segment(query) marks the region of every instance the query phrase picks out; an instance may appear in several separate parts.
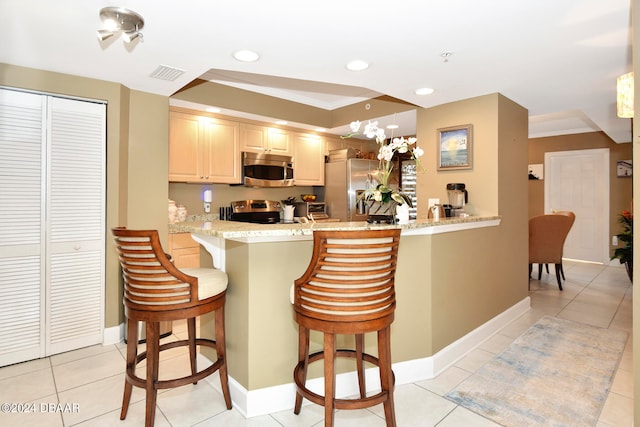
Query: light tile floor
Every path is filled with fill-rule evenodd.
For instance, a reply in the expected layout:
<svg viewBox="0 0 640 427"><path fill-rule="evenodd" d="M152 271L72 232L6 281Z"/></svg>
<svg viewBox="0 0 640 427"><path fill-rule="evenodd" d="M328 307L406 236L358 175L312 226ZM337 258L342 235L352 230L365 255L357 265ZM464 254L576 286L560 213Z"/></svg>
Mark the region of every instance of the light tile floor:
<svg viewBox="0 0 640 427"><path fill-rule="evenodd" d="M631 336L632 318L632 287L623 268L616 263L608 266L565 261L566 280L563 293L558 290L554 274L543 273L542 281L531 280L532 309L513 322L436 378L396 387L395 396L398 425L451 427L468 426L489 427L498 425L441 397L507 346L541 317L549 315L606 328L626 330ZM0 368L0 402L29 403L33 413L0 413L0 426L139 426L144 424L144 393L135 387L127 420L118 421L124 378L124 344L108 346L94 346L46 358ZM221 395L211 386L219 380L215 375L195 386L188 386L159 392L155 426L266 426L308 427L323 425L323 409L316 405L306 405L297 417L290 410L247 419L236 410L226 411ZM610 392L596 427L632 426L632 346L629 340ZM359 426L385 426L382 404L369 410L337 411L336 427ZM184 364L177 348L162 355L172 372L180 371ZM181 339L185 333L184 325L174 325L173 334ZM535 267L533 277L538 276Z"/></svg>

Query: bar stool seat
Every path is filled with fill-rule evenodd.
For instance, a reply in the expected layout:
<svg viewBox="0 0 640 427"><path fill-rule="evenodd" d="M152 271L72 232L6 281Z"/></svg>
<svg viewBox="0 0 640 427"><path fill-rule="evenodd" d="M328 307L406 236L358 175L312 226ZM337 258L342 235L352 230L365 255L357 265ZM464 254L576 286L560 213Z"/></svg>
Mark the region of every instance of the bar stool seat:
<svg viewBox="0 0 640 427"><path fill-rule="evenodd" d="M400 229L349 231L313 231L314 242L312 258L306 272L293 284L293 303L295 318L299 328L298 362L294 369L293 375L297 390L294 413L299 415L303 398L325 407L325 426L333 426L335 409L361 409L383 403L387 427L396 425L393 397L394 377L391 365L390 326L393 322L396 303L394 285ZM337 358L355 359L358 381L359 397L346 399L336 399L335 363ZM324 395L311 391L306 384L309 365L322 359L324 368ZM367 397L364 371L366 363L379 367L381 390ZM376 356L364 352L364 333L375 332L377 336L378 355ZM323 350L309 355L310 334L311 330L323 332ZM336 334L355 335L355 348L336 348Z"/></svg>
<svg viewBox="0 0 640 427"><path fill-rule="evenodd" d="M152 427L154 423L158 389L172 388L197 382L219 370L222 391L227 409L232 408L228 382L225 342L224 309L228 279L225 272L209 268L193 268L177 269L162 249L157 230L132 230L119 227L112 230L123 273L124 287L124 307L127 320L127 351L125 385L120 419L124 420L127 414L133 386L144 388L146 392L146 404L145 427ZM191 374L183 377L163 380L159 379L160 355L162 351L186 345L189 349ZM173 321L186 318L188 339L160 344L159 322ZM195 317L215 311L215 339L196 338ZM198 346L214 348L218 357L210 366L198 371L196 361ZM138 355L138 322L145 322L146 350ZM136 374L136 366L146 359L146 375L143 379Z"/></svg>

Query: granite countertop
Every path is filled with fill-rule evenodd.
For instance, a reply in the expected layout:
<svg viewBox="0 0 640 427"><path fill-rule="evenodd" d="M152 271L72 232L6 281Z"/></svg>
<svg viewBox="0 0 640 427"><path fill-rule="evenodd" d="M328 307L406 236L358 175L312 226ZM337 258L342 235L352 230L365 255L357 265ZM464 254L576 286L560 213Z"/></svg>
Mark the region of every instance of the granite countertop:
<svg viewBox="0 0 640 427"><path fill-rule="evenodd" d="M205 218L189 218L184 222L169 224L169 233L187 233L233 240L246 241L290 240L311 238L313 230L352 230L356 229L365 230L395 228L401 228L404 235L426 235L499 225L501 216L470 216L463 218L447 218L436 221L431 219L413 221L407 224L370 224L366 222L328 222L306 223L257 224Z"/></svg>

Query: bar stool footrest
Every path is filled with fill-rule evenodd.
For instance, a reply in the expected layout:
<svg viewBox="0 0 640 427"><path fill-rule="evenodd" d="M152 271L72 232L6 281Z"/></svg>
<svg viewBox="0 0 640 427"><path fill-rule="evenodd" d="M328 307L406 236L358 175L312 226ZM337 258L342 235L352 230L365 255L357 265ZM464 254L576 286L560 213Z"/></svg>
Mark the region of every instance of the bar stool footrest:
<svg viewBox="0 0 640 427"><path fill-rule="evenodd" d="M374 395L368 396L364 398L340 399L334 399L334 405L335 409L362 409L371 407L385 402L389 396L389 392L382 391ZM294 370L294 380L296 384L297 391L301 396L314 403L324 407L325 397L308 389L303 381L304 363L302 360L296 366ZM355 350L349 349L338 349L336 352L336 358L342 357L356 359L356 354ZM320 351L309 355L308 364L310 364L324 359L324 352ZM363 353L363 359L367 362L379 367L379 359L376 357L367 353ZM392 370L392 384L395 385L395 375Z"/></svg>

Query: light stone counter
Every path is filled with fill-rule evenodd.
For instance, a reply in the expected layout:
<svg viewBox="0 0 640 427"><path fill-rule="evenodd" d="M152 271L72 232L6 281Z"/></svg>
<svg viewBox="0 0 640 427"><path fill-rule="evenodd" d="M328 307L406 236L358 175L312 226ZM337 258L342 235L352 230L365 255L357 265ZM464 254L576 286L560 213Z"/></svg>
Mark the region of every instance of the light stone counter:
<svg viewBox="0 0 640 427"><path fill-rule="evenodd" d="M417 220L404 225L372 224L365 222L334 222L274 224L258 224L219 220L182 222L168 225L170 232L187 232L199 236L206 236L248 243L302 240L311 240L313 230L365 230L395 228L402 228L402 235L428 235L486 227L496 226L500 224L500 216L475 217L471 216L464 218L448 218L438 221L430 220Z"/></svg>

